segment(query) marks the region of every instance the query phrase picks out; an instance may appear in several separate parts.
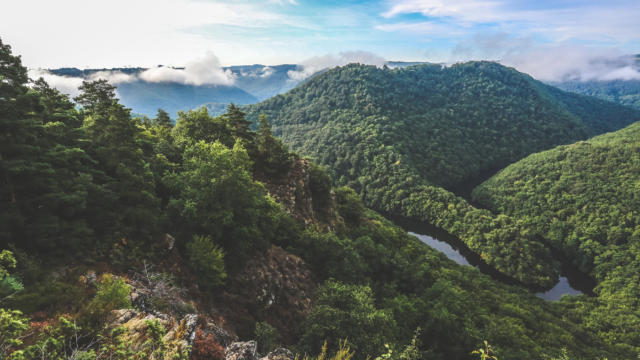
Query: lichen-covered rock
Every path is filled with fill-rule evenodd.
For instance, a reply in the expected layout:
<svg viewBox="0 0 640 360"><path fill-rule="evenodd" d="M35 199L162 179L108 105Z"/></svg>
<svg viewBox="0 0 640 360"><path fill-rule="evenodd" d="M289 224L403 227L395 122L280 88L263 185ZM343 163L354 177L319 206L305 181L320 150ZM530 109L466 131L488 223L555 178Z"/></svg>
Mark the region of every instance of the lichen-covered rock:
<svg viewBox="0 0 640 360"><path fill-rule="evenodd" d="M178 320L166 314L150 314L142 312L138 312L132 309L122 309L112 311L112 320L108 323L108 328L123 328L122 340L130 344L130 350L137 352L145 348L145 343L149 338L148 330L149 328L149 321L156 321L160 323L165 331L162 341L166 347L164 359L169 360L174 359L175 354L184 353L193 343L197 326L197 315L193 314L189 314Z"/></svg>
<svg viewBox="0 0 640 360"><path fill-rule="evenodd" d="M305 223L306 225L314 223L325 229L330 230L334 228L335 222L329 214L333 213L330 209L326 209L322 214L317 213L314 207L314 201L326 201L326 199L314 199L311 190L310 165L309 160L305 159L296 159L288 173L284 176L278 178L257 176L261 182L263 182L268 193L279 203L283 205L284 209L296 219Z"/></svg>
<svg viewBox="0 0 640 360"><path fill-rule="evenodd" d="M260 360L293 360L295 359L295 355L289 350L285 348L277 348L271 352L267 355L261 358Z"/></svg>
<svg viewBox="0 0 640 360"><path fill-rule="evenodd" d="M260 320L267 321L277 329L284 343L288 343L293 340L291 332L295 325L301 322L311 308L313 291L315 291L315 285L310 271L306 266L303 260L279 247L272 247L266 253L257 255L248 260L243 270L234 277L232 287L227 295L227 307L250 308L254 311L250 316L259 316L249 320L253 322ZM250 332L246 332L245 336L250 336Z"/></svg>
<svg viewBox="0 0 640 360"><path fill-rule="evenodd" d="M214 337L217 342L223 346L228 346L233 343L238 341L238 337L219 326L211 322L208 322L206 327L208 330Z"/></svg>
<svg viewBox="0 0 640 360"><path fill-rule="evenodd" d="M257 349L257 345L256 341L248 341L246 342L235 342L228 346L225 350L225 360L258 360Z"/></svg>

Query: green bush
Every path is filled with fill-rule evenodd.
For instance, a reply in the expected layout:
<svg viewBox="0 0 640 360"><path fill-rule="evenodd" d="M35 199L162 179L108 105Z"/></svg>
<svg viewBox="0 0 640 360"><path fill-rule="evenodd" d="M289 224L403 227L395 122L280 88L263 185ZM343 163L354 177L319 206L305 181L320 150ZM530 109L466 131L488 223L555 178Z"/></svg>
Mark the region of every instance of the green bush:
<svg viewBox="0 0 640 360"><path fill-rule="evenodd" d="M379 355L384 351L384 345L392 339L397 327L395 322L390 313L384 310L376 309L372 292L368 286L351 285L329 280L318 289L318 293L314 308L309 315L304 325L305 330L300 342L303 349L310 352L321 347L324 342L328 342L329 346L336 347L340 345L341 339L351 338L350 344L352 348L360 358Z"/></svg>
<svg viewBox="0 0 640 360"><path fill-rule="evenodd" d="M279 335L277 329L272 326L268 323L264 321L256 323L254 335L256 341L257 341L259 353L263 354L267 354L275 349L278 345L278 339Z"/></svg>
<svg viewBox="0 0 640 360"><path fill-rule="evenodd" d="M199 274L202 284L208 288L214 288L224 285L227 275L225 270L224 257L225 255L223 249L214 243L209 236L200 236L196 235L187 245L187 255L191 265L195 271Z"/></svg>
<svg viewBox="0 0 640 360"><path fill-rule="evenodd" d="M106 316L113 310L132 307L130 296L131 287L122 279L111 274L104 274L97 284L97 291L94 297L83 309L80 314L82 319L87 323L84 325L91 329L99 330L106 319Z"/></svg>

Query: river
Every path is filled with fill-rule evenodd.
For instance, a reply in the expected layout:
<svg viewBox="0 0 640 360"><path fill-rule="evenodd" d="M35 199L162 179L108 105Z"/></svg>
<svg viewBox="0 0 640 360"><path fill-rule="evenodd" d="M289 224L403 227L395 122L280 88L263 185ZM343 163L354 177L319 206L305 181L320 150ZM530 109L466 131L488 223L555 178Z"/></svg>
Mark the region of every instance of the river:
<svg viewBox="0 0 640 360"><path fill-rule="evenodd" d="M458 264L465 266L474 266L484 273L499 281L512 285L518 285L517 281L495 270L482 261L478 255L474 253L461 241L455 237L441 230L427 224L421 224L402 218L396 217L392 217L392 221L406 229L410 235L414 236L427 245L439 251ZM581 273L568 263L567 259L558 258L559 254L555 254L557 260L561 261L561 275L557 284L552 288L546 291L540 292L535 292L537 296L543 299L552 301L558 300L564 295L574 296L585 293L591 296L594 282L585 275Z"/></svg>

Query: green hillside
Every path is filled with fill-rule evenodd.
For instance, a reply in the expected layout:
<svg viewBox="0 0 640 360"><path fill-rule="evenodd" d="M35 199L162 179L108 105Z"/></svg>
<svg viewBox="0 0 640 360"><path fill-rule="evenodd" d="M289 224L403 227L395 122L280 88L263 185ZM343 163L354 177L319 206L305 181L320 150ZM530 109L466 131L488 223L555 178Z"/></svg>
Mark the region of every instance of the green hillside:
<svg viewBox="0 0 640 360"><path fill-rule="evenodd" d="M103 80L84 83L75 103L42 81L30 82L19 57L0 41L0 295L0 358L15 360L58 359L176 360L221 359L246 341L256 339L263 354L283 345L301 355L277 357L290 360L318 354L325 341L332 353L345 338L357 358L465 360L487 340L501 359L557 358L566 349L578 358L624 358L635 352L608 344L574 319L566 318L563 304L543 301L527 290L497 282L473 268L459 266L377 214L365 208L353 190L345 187L331 189L329 177L318 167L288 151L272 133L264 117L257 131L251 131L243 113L231 105L223 115L213 117L204 109L181 112L174 127L165 111L146 123L132 116L114 95L116 89ZM254 342L254 355L241 358L258 360Z"/></svg>
<svg viewBox="0 0 640 360"><path fill-rule="evenodd" d="M570 145L560 146L551 150L532 155L506 168L474 190L473 195L475 200L495 211L521 220L527 230L541 235L554 247L560 249L582 270L591 274L599 283L595 290L598 296L597 310L582 320L595 329L612 337L612 328L616 329L615 339L629 343L640 344L640 122L624 129ZM618 333L621 328L626 330L624 334Z"/></svg>
<svg viewBox="0 0 640 360"><path fill-rule="evenodd" d="M247 108L250 120L263 111L271 121L275 132L294 150L313 158L333 171L337 183L355 188L369 206L377 210L396 213L431 223L456 235L493 267L527 284L549 286L557 278L550 253L533 236L520 228L516 220L506 216L495 216L488 211L475 208L454 194L528 154L625 126L640 118L640 112L600 100L563 92L516 71L492 62L472 62L448 67L437 65L421 65L398 69L378 68L372 66L350 65L318 75L291 91Z"/></svg>
<svg viewBox="0 0 640 360"><path fill-rule="evenodd" d="M611 80L609 81L586 81L588 82L573 81L554 83L552 84L563 90L585 95L593 96L605 100L614 102L640 110L640 80Z"/></svg>

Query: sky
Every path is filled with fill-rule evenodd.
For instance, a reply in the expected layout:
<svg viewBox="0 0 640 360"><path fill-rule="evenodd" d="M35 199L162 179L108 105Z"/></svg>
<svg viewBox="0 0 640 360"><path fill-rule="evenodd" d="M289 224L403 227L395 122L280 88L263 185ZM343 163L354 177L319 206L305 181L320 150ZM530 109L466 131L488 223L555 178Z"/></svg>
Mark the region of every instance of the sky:
<svg viewBox="0 0 640 360"><path fill-rule="evenodd" d="M380 0L376 1L354 0L266 0L262 1L172 0L11 0L3 4L0 16L0 39L13 47L14 53L21 54L25 65L32 68L78 67L91 68L134 66L151 67L161 64L174 66L197 65L194 59L210 59L217 65L298 63L319 67L325 60L339 65L355 54L355 59L425 61L448 63L474 59L498 60L547 81L577 71L579 76L640 78L640 74L629 67L627 55L640 53L640 0ZM618 62L615 70L610 68L610 62Z"/></svg>

